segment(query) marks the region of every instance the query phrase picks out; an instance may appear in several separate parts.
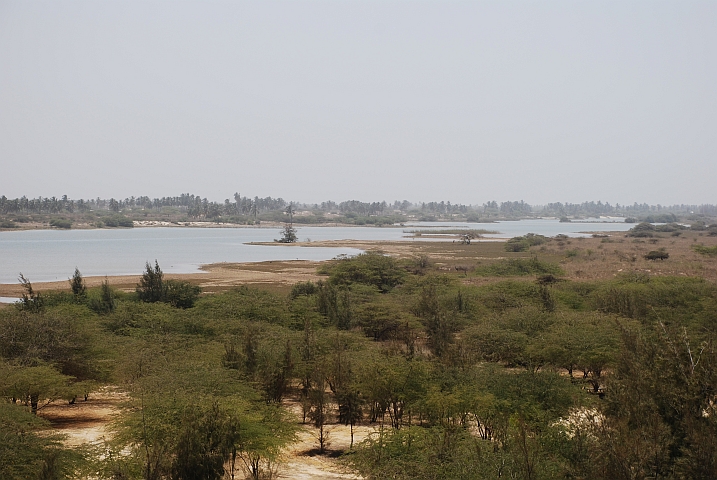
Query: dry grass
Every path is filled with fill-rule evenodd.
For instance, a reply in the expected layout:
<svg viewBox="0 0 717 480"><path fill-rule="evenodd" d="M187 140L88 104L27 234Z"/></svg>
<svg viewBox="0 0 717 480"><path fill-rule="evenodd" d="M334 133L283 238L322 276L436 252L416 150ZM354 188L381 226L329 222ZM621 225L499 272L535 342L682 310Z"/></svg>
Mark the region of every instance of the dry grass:
<svg viewBox="0 0 717 480"><path fill-rule="evenodd" d="M551 242L543 246L532 248L538 255L557 257L568 278L575 279L604 279L611 278L622 272L640 272L658 276L699 276L711 281L717 281L717 259L698 254L693 250L692 245L702 243L708 246L717 245L717 237L703 236L696 232L687 232L678 237L668 236L651 239L636 239L617 235L605 239L595 238L572 240L559 245L558 242ZM648 252L663 248L670 255L667 260L646 260L644 257Z"/></svg>

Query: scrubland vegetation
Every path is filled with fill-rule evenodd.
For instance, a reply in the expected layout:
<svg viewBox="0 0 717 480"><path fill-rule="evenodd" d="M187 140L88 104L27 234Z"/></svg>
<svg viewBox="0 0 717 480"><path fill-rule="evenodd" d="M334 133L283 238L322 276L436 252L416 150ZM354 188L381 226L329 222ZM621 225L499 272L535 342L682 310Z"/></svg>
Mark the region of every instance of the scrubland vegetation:
<svg viewBox="0 0 717 480"><path fill-rule="evenodd" d="M527 235L506 243L463 244L416 242L414 255L396 258L373 252L321 264L321 280L268 289L247 286L201 296L194 284L164 281L159 265L148 265L134 293L115 290L106 282L98 289L86 289L79 271L70 280L67 291L38 294L27 280L22 303L0 309L0 426L0 478L41 478L176 479L277 478L284 448L294 442L299 429L310 428L315 436L315 455L337 455L345 467L367 479L578 478L586 479L717 478L717 350L717 260L712 253L717 243L706 229L650 230L643 226L626 235L575 239ZM83 402L106 384L129 394L106 443L68 449L42 416L47 403ZM331 430L338 425L370 427L374 433L340 452L332 447ZM670 253L663 260L648 258L651 251ZM300 415L289 413L288 404L300 406ZM652 236L633 235L648 230Z"/></svg>

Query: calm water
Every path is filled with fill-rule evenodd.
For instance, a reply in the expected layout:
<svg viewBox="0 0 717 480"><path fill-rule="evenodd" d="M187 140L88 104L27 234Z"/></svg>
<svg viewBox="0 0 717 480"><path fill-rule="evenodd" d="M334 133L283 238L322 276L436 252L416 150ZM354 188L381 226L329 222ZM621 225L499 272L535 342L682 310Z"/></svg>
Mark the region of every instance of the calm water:
<svg viewBox="0 0 717 480"><path fill-rule="evenodd" d="M143 271L145 262L157 260L166 273L198 273L200 265L221 262L256 262L272 260L326 260L341 254L356 254L360 250L348 248L246 245L247 242L269 242L280 236L279 228L152 228L80 230L43 230L0 232L0 283L16 283L20 271L33 282L67 280L78 266L84 276L139 274ZM395 240L416 241L405 237L403 229L440 227L480 228L500 231L495 237L509 238L530 232L551 236L562 233L574 236L586 231L625 231L633 225L621 223L560 223L556 220L525 220L521 221L480 224L424 222L398 227L297 227L299 239L305 241L353 239L358 240Z"/></svg>

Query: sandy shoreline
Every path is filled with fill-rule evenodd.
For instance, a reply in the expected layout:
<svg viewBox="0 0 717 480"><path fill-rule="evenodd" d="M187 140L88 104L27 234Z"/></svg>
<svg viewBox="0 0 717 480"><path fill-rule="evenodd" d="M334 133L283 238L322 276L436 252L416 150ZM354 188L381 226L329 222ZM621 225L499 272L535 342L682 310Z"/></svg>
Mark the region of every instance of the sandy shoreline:
<svg viewBox="0 0 717 480"><path fill-rule="evenodd" d="M302 281L317 280L321 277L315 273L320 262L304 260L283 261L248 262L240 263L217 263L200 266L202 272L183 274L165 274L166 279L186 280L200 286L207 292L222 290L246 284L267 284L290 285ZM339 240L332 241L298 242L290 246L329 247L349 247L365 250L380 250L388 254L400 257L413 255L415 247L411 242L364 241ZM85 276L86 285L91 288L99 286L106 278L112 286L120 290L130 292L134 290L141 276L137 275L101 276ZM52 282L33 282L33 287L37 292L58 291L69 291L69 281L54 281ZM0 297L20 297L24 290L18 282L11 284L0 284ZM273 244L285 246L288 244Z"/></svg>
<svg viewBox="0 0 717 480"><path fill-rule="evenodd" d="M244 263L220 263L202 266L203 272L187 274L165 274L166 279L185 280L201 286L205 291L221 290L244 284L292 284L299 281L305 281L317 278L316 269L318 262L308 261L276 261L272 262ZM121 275L119 276L91 276L85 277L85 284L90 288L99 286L106 278L112 286L120 290L130 292L134 290L142 275ZM69 281L54 281L52 282L33 282L33 289L39 292L58 291L69 291ZM0 297L20 297L23 292L22 285L17 284L0 284Z"/></svg>

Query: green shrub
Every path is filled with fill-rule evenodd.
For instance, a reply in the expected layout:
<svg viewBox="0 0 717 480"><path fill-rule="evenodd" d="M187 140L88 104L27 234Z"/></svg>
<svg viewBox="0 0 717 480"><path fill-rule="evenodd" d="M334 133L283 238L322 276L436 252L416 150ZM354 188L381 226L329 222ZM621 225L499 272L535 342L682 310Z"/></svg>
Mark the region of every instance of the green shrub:
<svg viewBox="0 0 717 480"><path fill-rule="evenodd" d="M299 282L293 285L290 293L290 297L292 300L297 298L300 296L307 296L312 295L317 293L318 291L317 285L310 281L305 282Z"/></svg>
<svg viewBox="0 0 717 480"><path fill-rule="evenodd" d="M169 280L164 280L164 276L156 260L153 268L148 261L145 267L145 271L136 287L136 293L140 301L151 303L158 302L167 303L178 308L189 308L193 307L201 292L201 288L185 281Z"/></svg>
<svg viewBox="0 0 717 480"><path fill-rule="evenodd" d="M507 252L524 252L529 250L530 244L525 240L520 237L516 237L509 240L505 243L504 247Z"/></svg>
<svg viewBox="0 0 717 480"><path fill-rule="evenodd" d="M668 233L679 232L688 228L678 223L667 223L669 224L659 225L655 226L655 231Z"/></svg>
<svg viewBox="0 0 717 480"><path fill-rule="evenodd" d="M642 238L655 236L655 227L651 224L647 222L642 222L637 225L628 231L626 236L631 237L638 237Z"/></svg>
<svg viewBox="0 0 717 480"><path fill-rule="evenodd" d="M717 245L710 247L709 247L702 245L693 245L692 247L694 251L702 255L711 256L717 256Z"/></svg>
<svg viewBox="0 0 717 480"><path fill-rule="evenodd" d="M476 290L476 294L474 302L494 311L503 312L509 309L522 307L529 304L539 305L539 294L537 286L532 282L512 280L508 280L489 284Z"/></svg>
<svg viewBox="0 0 717 480"><path fill-rule="evenodd" d="M524 258L510 259L505 259L476 269L477 275L488 276L513 276L536 275L544 275L548 274L555 275L561 275L564 273L558 265L539 260L536 256L528 259Z"/></svg>
<svg viewBox="0 0 717 480"><path fill-rule="evenodd" d="M112 313L116 307L116 301L115 299L116 295L115 291L111 288L107 279L105 279L101 285L99 292L95 293L88 299L88 307L100 315Z"/></svg>
<svg viewBox="0 0 717 480"><path fill-rule="evenodd" d="M231 332L240 325L236 320L250 320L258 322L265 322L274 324L279 323L290 324L290 315L287 308L286 297L263 290L242 286L233 290L219 294L207 296L193 308L193 314L199 318L210 318L214 321L224 323Z"/></svg>
<svg viewBox="0 0 717 480"><path fill-rule="evenodd" d="M528 250L532 246L540 245L550 240L542 235L531 233L529 233L523 236L514 237L507 241L505 245L505 250L509 252L523 252Z"/></svg>
<svg viewBox="0 0 717 480"><path fill-rule="evenodd" d="M118 215L116 216L108 217L103 220L104 226L111 227L118 227L133 228L133 221L129 218L122 216Z"/></svg>
<svg viewBox="0 0 717 480"><path fill-rule="evenodd" d="M613 286L603 287L593 294L593 306L598 310L604 313L609 313L616 314L631 318L640 318L646 316L648 311L648 289L642 285L633 285L631 286Z"/></svg>
<svg viewBox="0 0 717 480"><path fill-rule="evenodd" d="M329 283L336 285L348 285L355 283L375 286L382 292L386 292L403 282L406 273L400 268L398 263L395 259L380 252L366 252L353 257L346 257L340 258L320 268L318 273L329 274Z"/></svg>
<svg viewBox="0 0 717 480"><path fill-rule="evenodd" d="M660 214L652 214L647 216L643 218L642 222L655 223L673 223L678 221L678 218L672 213L664 213Z"/></svg>
<svg viewBox="0 0 717 480"><path fill-rule="evenodd" d="M177 308L189 308L193 307L201 292L201 288L186 281L170 280L164 281L164 296L163 301Z"/></svg>
<svg viewBox="0 0 717 480"><path fill-rule="evenodd" d="M715 286L701 279L680 277L650 277L645 274L635 273L622 276L615 280L601 284L591 295L592 305L599 311L616 314L631 318L645 318L649 315L658 315L662 317L668 315L683 315L688 312L700 310L699 302L704 298L715 297Z"/></svg>

